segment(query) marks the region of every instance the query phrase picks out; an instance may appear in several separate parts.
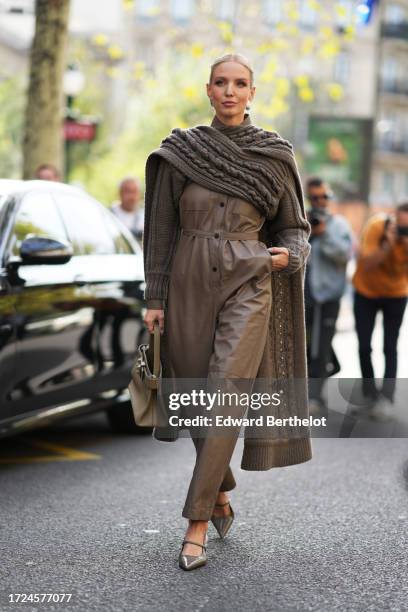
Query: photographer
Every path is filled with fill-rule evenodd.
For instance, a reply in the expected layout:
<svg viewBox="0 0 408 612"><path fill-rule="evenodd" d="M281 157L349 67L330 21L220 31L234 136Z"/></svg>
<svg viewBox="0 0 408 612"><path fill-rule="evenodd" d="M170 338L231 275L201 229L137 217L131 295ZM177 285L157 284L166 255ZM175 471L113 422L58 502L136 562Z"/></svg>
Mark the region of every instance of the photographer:
<svg viewBox="0 0 408 612"><path fill-rule="evenodd" d="M352 234L349 224L343 216L332 214L329 210L330 191L328 186L321 178L313 177L307 181L306 192L311 208L308 215L311 226L311 253L306 267L305 294L307 341L307 349L309 376L309 408L312 414L318 414L327 408L321 394L325 379L339 371L340 367L332 346L332 342L340 306L340 300L344 292L346 281L346 266L352 252Z"/></svg>
<svg viewBox="0 0 408 612"><path fill-rule="evenodd" d="M364 230L358 257L356 270L352 280L355 290L354 313L359 345L359 354L363 383L363 394L372 400L370 416L378 420L387 420L391 416L395 390L395 381L397 370L397 342L404 314L408 292L408 201L398 206L394 214L389 215L379 214L372 217L368 222ZM371 357L371 340L378 310L383 313L385 369L384 378L381 391L376 388Z"/></svg>

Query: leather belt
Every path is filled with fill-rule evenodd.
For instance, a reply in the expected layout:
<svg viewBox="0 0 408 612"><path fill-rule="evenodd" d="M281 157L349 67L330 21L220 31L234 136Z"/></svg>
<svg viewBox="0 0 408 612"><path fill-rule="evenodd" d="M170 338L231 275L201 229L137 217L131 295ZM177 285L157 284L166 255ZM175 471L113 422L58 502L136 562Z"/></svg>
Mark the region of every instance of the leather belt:
<svg viewBox="0 0 408 612"><path fill-rule="evenodd" d="M188 229L181 229L182 234L189 236L197 236L209 238L219 238L233 240L259 240L259 232L236 232L214 231L210 232L202 230Z"/></svg>

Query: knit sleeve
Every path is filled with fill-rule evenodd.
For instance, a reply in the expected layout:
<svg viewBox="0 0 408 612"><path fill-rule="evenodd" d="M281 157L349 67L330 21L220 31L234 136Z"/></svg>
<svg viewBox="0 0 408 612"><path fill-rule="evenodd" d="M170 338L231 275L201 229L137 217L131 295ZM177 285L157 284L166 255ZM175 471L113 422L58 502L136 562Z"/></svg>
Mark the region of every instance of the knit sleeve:
<svg viewBox="0 0 408 612"><path fill-rule="evenodd" d="M164 308L167 296L171 264L177 242L179 230L179 219L178 202L183 190L187 178L164 158L160 158L154 185L145 187L152 189L152 193L146 193L145 202L149 202L148 211L146 209L143 242L145 282L146 286L144 295L148 308Z"/></svg>
<svg viewBox="0 0 408 612"><path fill-rule="evenodd" d="M286 247L289 252L289 261L287 267L279 272L283 274L293 274L305 264L310 252L309 236L310 234L310 225L306 217L304 206L302 189L299 175L295 176L293 171L286 165L284 187L279 202L277 215L273 221L273 232L270 238L270 246Z"/></svg>

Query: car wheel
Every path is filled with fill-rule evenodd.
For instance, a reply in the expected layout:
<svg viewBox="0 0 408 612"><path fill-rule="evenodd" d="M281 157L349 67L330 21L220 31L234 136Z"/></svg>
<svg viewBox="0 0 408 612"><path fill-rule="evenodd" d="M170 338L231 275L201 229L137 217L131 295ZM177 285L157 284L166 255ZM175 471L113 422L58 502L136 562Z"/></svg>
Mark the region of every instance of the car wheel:
<svg viewBox="0 0 408 612"><path fill-rule="evenodd" d="M148 427L140 427L135 423L133 413L132 407L130 402L124 402L124 403L113 406L106 411L107 417L111 428L113 432L117 433L146 435L151 434L153 429Z"/></svg>

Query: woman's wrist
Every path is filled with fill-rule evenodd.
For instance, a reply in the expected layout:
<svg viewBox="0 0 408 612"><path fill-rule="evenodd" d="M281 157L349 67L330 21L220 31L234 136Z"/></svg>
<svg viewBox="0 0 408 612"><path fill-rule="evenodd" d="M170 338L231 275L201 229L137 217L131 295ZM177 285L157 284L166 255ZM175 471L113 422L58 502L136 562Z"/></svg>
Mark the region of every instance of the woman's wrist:
<svg viewBox="0 0 408 612"><path fill-rule="evenodd" d="M164 310L165 302L163 299L150 299L150 298L146 300L146 305L147 309Z"/></svg>

